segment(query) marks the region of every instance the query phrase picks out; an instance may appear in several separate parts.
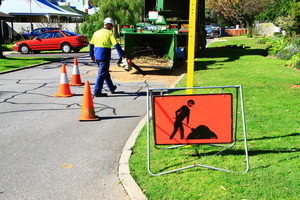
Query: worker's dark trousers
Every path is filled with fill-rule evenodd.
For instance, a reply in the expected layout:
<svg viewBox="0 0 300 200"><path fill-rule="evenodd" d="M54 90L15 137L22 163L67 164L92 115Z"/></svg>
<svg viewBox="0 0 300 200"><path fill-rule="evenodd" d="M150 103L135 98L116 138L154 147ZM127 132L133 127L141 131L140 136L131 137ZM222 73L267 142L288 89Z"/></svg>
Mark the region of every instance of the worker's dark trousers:
<svg viewBox="0 0 300 200"><path fill-rule="evenodd" d="M113 90L114 86L110 76L109 70L110 60L104 61L100 60L96 60L96 62L98 65L98 73L95 84L94 91L94 95L101 94L102 92L103 86L104 80L109 90Z"/></svg>

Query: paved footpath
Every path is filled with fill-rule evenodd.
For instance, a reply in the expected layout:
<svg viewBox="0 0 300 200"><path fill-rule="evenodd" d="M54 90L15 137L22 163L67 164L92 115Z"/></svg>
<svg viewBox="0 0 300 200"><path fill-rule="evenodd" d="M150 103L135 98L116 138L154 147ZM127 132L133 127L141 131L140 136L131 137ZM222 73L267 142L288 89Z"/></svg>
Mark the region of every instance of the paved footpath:
<svg viewBox="0 0 300 200"><path fill-rule="evenodd" d="M146 87L165 87L164 82L117 82L117 93L104 97L94 99L94 106L96 114L101 117L102 121L84 122L79 122L78 118L80 117L84 86L71 86L71 92L77 95L66 98L52 96L58 92L62 62L67 64L67 72L69 80L72 76L73 58L61 62L51 63L28 69L0 75L0 196L0 200L116 200L129 199L118 177L118 169L120 157L124 146L133 131L146 114ZM79 58L79 68L82 81L90 81L92 89L94 85L96 67L87 56Z"/></svg>

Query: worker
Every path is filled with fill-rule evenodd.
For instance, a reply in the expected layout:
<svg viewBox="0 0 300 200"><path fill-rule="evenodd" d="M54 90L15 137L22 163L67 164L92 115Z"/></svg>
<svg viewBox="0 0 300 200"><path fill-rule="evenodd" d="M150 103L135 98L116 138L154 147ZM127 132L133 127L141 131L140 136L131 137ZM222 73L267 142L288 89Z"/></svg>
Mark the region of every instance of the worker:
<svg viewBox="0 0 300 200"><path fill-rule="evenodd" d="M125 58L124 52L119 44L116 40L112 32L113 27L114 23L113 19L108 17L104 21L104 27L94 33L89 46L89 53L91 61L96 62L98 66L98 73L95 84L93 93L94 97L104 97L108 96L107 93L102 92L104 80L109 90L112 94L115 93L117 86L113 84L109 71L110 62L111 56L111 47L113 46L117 51L119 56Z"/></svg>

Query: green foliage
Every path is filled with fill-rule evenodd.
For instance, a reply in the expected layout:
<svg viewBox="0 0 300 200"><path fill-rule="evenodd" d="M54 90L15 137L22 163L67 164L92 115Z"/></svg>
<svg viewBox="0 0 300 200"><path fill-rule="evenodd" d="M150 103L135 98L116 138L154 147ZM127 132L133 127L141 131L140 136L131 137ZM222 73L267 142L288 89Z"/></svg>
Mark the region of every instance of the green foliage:
<svg viewBox="0 0 300 200"><path fill-rule="evenodd" d="M281 59L288 60L287 65L298 69L300 68L300 37L298 36L292 38L288 37L285 37L281 35L277 35L273 37L271 36L266 36L261 39L256 43L260 44L264 44L268 45L269 52L268 50L269 55L275 56Z"/></svg>
<svg viewBox="0 0 300 200"><path fill-rule="evenodd" d="M298 68L300 68L299 66L300 62L299 63L300 47L300 38L299 36L291 38L289 37L285 37L282 35L277 35L273 37L271 36L266 36L259 40L257 44L264 44L268 45L268 54L274 56L275 56L281 59L288 60L287 65L291 67Z"/></svg>
<svg viewBox="0 0 300 200"><path fill-rule="evenodd" d="M90 38L91 38L93 33L97 30L103 27L103 20L107 17L112 17L116 24L122 24L120 25L129 24L134 24L141 20L142 18L144 2L143 0L120 0L102 1L98 0L93 2L101 9L98 12L88 17L88 18L84 24L82 25L81 30L84 33Z"/></svg>
<svg viewBox="0 0 300 200"><path fill-rule="evenodd" d="M281 27L286 30L289 34L293 32L293 30L296 34L300 33L300 2L296 0L273 0L269 2L269 3L266 7L265 11L257 17L258 20L265 21L270 21Z"/></svg>
<svg viewBox="0 0 300 200"><path fill-rule="evenodd" d="M287 63L288 66L298 69L300 69L300 52L298 52L298 53L292 56L292 57Z"/></svg>
<svg viewBox="0 0 300 200"><path fill-rule="evenodd" d="M266 44L270 46L269 50L269 54L273 56L276 56L278 52L284 49L289 44L290 40L288 37L285 37L281 35L280 35L273 37L273 38L270 42L266 42L268 43Z"/></svg>
<svg viewBox="0 0 300 200"><path fill-rule="evenodd" d="M12 51L13 49L13 44L2 44L1 47L3 51Z"/></svg>
<svg viewBox="0 0 300 200"><path fill-rule="evenodd" d="M290 16L280 16L276 18L275 23L277 25L287 31L287 32L290 36L292 31L296 26L297 22L296 21L293 17L289 15Z"/></svg>

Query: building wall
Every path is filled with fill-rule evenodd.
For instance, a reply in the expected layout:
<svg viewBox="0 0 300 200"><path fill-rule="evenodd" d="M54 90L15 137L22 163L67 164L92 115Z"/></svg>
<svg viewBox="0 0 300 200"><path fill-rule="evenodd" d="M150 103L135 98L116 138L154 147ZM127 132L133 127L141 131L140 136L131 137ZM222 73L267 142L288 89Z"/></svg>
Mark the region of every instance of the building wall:
<svg viewBox="0 0 300 200"><path fill-rule="evenodd" d="M255 33L258 35L274 35L275 32L279 32L281 31L279 27L278 27L272 23L256 23L255 28Z"/></svg>

